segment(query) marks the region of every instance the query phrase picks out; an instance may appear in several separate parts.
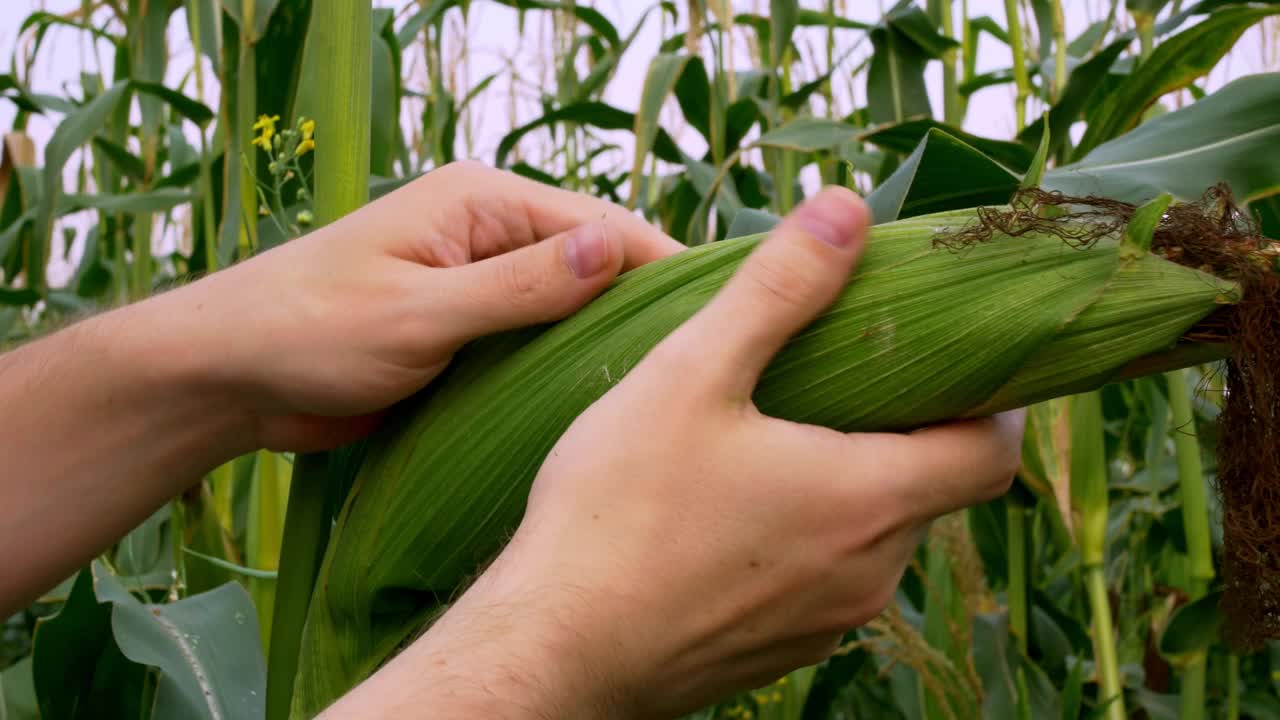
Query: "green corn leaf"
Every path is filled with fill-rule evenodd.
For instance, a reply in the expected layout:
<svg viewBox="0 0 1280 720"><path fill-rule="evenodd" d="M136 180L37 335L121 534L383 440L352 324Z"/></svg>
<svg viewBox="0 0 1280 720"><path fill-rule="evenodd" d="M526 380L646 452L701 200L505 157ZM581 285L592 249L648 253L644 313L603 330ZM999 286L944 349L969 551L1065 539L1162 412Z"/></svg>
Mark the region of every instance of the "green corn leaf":
<svg viewBox="0 0 1280 720"><path fill-rule="evenodd" d="M1047 166L1051 144L1051 126L1046 122L1043 126L1042 136L1038 148L1023 177L1020 184L1020 188L1034 188L1040 186Z"/></svg>
<svg viewBox="0 0 1280 720"><path fill-rule="evenodd" d="M1127 77L1118 89L1110 94L1090 119L1089 126L1077 149L1075 158L1083 158L1102 143L1134 127L1151 104L1164 94L1184 87L1212 70L1248 28L1265 18L1280 13L1280 6L1228 8L1212 15L1208 19L1160 44L1147 61L1134 73Z"/></svg>
<svg viewBox="0 0 1280 720"><path fill-rule="evenodd" d="M764 134L751 145L755 147L767 147L802 152L815 152L832 148L851 141L858 135L858 128L843 122L821 118L806 117L792 120Z"/></svg>
<svg viewBox="0 0 1280 720"><path fill-rule="evenodd" d="M101 603L95 593L90 572L86 570L77 574L70 592L58 614L41 621L36 630L31 668L34 693L39 704L40 716L46 720L58 720L88 717L94 708L110 708L116 712L142 715L141 698L147 670L122 655L112 637L112 605Z"/></svg>
<svg viewBox="0 0 1280 720"><path fill-rule="evenodd" d="M1005 203L1019 187L1019 178L1009 170L969 145L938 129L930 129L917 148L888 179L866 198L877 224L947 209Z"/></svg>
<svg viewBox="0 0 1280 720"><path fill-rule="evenodd" d="M965 143L1014 172L1023 173L1031 164L1033 152L1021 143L998 140L974 135L931 118L916 118L902 122L878 127L859 135L859 140L875 144L887 150L907 154L913 152L931 130L937 130Z"/></svg>
<svg viewBox="0 0 1280 720"><path fill-rule="evenodd" d="M1055 154L1068 138L1071 125L1083 115L1099 94L1101 83L1126 47L1132 43L1128 40L1119 40L1108 45L1093 57L1077 66L1070 72L1066 86L1061 95L1049 110L1019 134L1019 140L1027 144L1038 143L1043 133L1046 121L1051 128L1050 155Z"/></svg>
<svg viewBox="0 0 1280 720"><path fill-rule="evenodd" d="M277 580L279 571L263 570L247 567L199 552L184 546L183 552L199 559L223 570L250 578L264 580Z"/></svg>
<svg viewBox="0 0 1280 720"><path fill-rule="evenodd" d="M1280 189L1280 164L1273 162L1273 149L1280 140L1280 104L1273 99L1280 96L1280 72L1242 77L1200 101L1146 123L1123 136L1099 146L1078 162L1048 171L1043 186L1074 195L1098 195L1140 204L1164 191L1183 201L1198 199L1206 186L1223 180L1229 184L1237 198L1247 201L1269 197Z"/></svg>
<svg viewBox="0 0 1280 720"><path fill-rule="evenodd" d="M798 22L799 0L771 0L769 21L771 25L770 64L775 70L781 68L784 62L786 52L791 47L792 35Z"/></svg>
<svg viewBox="0 0 1280 720"><path fill-rule="evenodd" d="M262 38L280 0L222 0L222 8L242 29L252 45ZM246 14L250 22L246 28Z"/></svg>
<svg viewBox="0 0 1280 720"><path fill-rule="evenodd" d="M1174 663L1183 662L1198 653L1202 653L1213 645L1217 641L1224 619L1219 607L1222 595L1221 591L1208 594L1179 607L1170 618L1159 638L1158 645L1160 653Z"/></svg>
<svg viewBox="0 0 1280 720"><path fill-rule="evenodd" d="M641 94L639 109L635 115L633 130L635 146L630 178L631 189L627 207L634 209L638 203L641 186L640 180L646 160L660 131L659 118L663 106L690 64L695 59L698 67L692 71L696 79L698 72L706 79L701 60L685 54L659 54L650 63ZM703 120L703 131L706 136L706 119L700 113L694 116Z"/></svg>
<svg viewBox="0 0 1280 720"><path fill-rule="evenodd" d="M112 636L123 656L140 665L156 668L159 672L151 717L177 717L213 720L232 717L253 720L262 718L265 671L253 609L248 594L235 582L172 604L146 605L130 594L118 580L97 563L93 565L93 582L98 601L110 607Z"/></svg>
<svg viewBox="0 0 1280 720"><path fill-rule="evenodd" d="M424 6L406 21L396 33L396 36L399 46L404 47L411 45L423 27L435 24L444 14L447 10L460 5L460 0L434 0L429 4Z"/></svg>
<svg viewBox="0 0 1280 720"><path fill-rule="evenodd" d="M503 137L495 153L494 165L504 168L509 155L519 141L531 131L558 123L565 122L587 125L607 130L632 130L636 122L635 115L602 102L590 101L567 106L551 111L528 123L513 130ZM659 128L653 147L653 153L663 161L680 163L680 152L675 143L665 130Z"/></svg>

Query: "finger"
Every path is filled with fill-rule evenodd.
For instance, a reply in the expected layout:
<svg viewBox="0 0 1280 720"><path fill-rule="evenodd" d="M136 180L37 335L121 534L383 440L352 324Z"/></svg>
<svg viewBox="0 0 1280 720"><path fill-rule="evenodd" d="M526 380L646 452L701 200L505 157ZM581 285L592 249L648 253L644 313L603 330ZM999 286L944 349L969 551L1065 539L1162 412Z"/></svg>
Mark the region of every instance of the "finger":
<svg viewBox="0 0 1280 720"><path fill-rule="evenodd" d="M623 251L612 228L603 222L594 222L508 253L460 267L427 270L434 275L429 287L434 295L431 307L438 307L445 342L460 345L475 338L505 330L555 321L573 313L604 289L621 269Z"/></svg>
<svg viewBox="0 0 1280 720"><path fill-rule="evenodd" d="M867 206L850 190L835 187L826 189L800 206L752 253L714 299L664 342L679 346L681 353L690 352L710 361L711 373L733 397L749 398L761 372L780 348L796 333L812 321L838 296L862 251L870 216Z"/></svg>
<svg viewBox="0 0 1280 720"><path fill-rule="evenodd" d="M685 247L624 207L588 195L554 187L472 161L461 161L444 166L392 194L387 199L400 211L386 215L393 218L420 216L424 205L438 209L430 223L448 225L445 230L460 237L467 245L451 265L461 264L467 260L494 257L590 223L603 221L622 244L623 269L630 269L679 252ZM388 237L404 236L393 224L380 233ZM425 257L414 258L410 247L410 258L431 264Z"/></svg>
<svg viewBox="0 0 1280 720"><path fill-rule="evenodd" d="M882 435L884 442L879 452L898 459L894 464L896 471L884 479L884 490L890 494L893 504L916 521L924 521L991 500L1007 491L1017 470L1020 460L1025 413L1019 410L988 417L954 422L933 426L904 435Z"/></svg>
<svg viewBox="0 0 1280 720"><path fill-rule="evenodd" d="M507 172L498 171L496 187L513 197L522 198L526 218L536 237L547 237L593 221L602 220L615 232L623 247L623 269L628 270L682 251L686 247L659 230L643 219L619 205L581 193L551 186Z"/></svg>

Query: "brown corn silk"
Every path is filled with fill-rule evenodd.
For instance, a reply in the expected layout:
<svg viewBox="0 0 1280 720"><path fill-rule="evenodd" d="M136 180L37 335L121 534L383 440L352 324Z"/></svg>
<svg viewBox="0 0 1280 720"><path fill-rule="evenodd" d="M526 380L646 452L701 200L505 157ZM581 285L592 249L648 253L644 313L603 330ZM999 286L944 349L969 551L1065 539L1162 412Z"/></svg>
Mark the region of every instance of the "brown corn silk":
<svg viewBox="0 0 1280 720"><path fill-rule="evenodd" d="M1115 379L1196 364L1225 356L1242 320L1220 309L1241 300L1238 282L1186 265L1189 248L1221 241L1221 230L1202 244L1168 234L1159 252L1124 253L1120 233L1132 208L1120 206L1106 212L1062 217L1036 228L996 224L1009 210L953 211L874 226L856 276L829 310L782 349L763 375L753 398L763 413L847 431L898 431L957 417L977 416L1096 388ZM444 376L398 410L375 439L333 531L309 609L293 706L294 717L311 717L371 673L433 618L501 547L520 520L527 494L545 455L577 416L621 379L653 346L711 299L763 236L752 236L706 245L629 272L586 308L555 325L490 338L463 349ZM955 234L983 227L984 237L967 240ZM1223 272L1250 281L1236 263ZM1163 257L1181 247L1181 265ZM1242 354L1236 365L1258 375ZM936 247L938 237L956 248Z"/></svg>
<svg viewBox="0 0 1280 720"><path fill-rule="evenodd" d="M1256 223L1234 203L1228 186L1221 184L1208 190L1198 202L1171 204L1155 230L1150 251L1168 260L1238 283L1242 291L1240 301L1209 316L1183 335L1186 342L1225 345L1225 404L1219 416L1216 487L1223 508L1223 610L1228 620L1225 629L1229 640L1240 649L1258 650L1266 640L1280 637L1280 421L1280 244L1260 234ZM979 208L972 224L934 238L937 246L957 251L999 236L1019 237L1034 233L1055 235L1072 248L1082 249L1124 230L1137 206L1101 197L1074 197L1038 189L1021 190L1008 208Z"/></svg>

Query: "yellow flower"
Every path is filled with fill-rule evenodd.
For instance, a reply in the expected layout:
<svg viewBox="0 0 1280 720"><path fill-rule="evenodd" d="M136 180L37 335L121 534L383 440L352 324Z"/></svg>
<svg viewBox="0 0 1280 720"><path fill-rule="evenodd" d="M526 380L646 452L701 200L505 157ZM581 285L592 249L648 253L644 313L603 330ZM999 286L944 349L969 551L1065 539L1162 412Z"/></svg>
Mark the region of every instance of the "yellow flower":
<svg viewBox="0 0 1280 720"><path fill-rule="evenodd" d="M311 119L304 119L299 123L299 128L301 132L301 141L296 150L296 156L300 157L315 148L315 143L313 138L315 127L315 121Z"/></svg>
<svg viewBox="0 0 1280 720"><path fill-rule="evenodd" d="M275 134L275 123L281 119L278 115L271 116L265 115L260 115L256 123L252 126L252 130L257 131L261 131L259 135L253 139L252 144L256 145L269 152L271 148L271 143L272 139Z"/></svg>

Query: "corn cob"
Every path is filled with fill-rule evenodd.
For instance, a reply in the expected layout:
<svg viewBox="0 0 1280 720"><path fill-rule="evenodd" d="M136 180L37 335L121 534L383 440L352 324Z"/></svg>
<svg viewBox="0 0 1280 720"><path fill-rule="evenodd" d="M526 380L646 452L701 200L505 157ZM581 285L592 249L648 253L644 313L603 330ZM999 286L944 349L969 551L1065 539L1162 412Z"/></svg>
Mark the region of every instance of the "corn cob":
<svg viewBox="0 0 1280 720"><path fill-rule="evenodd" d="M950 418L986 414L1090 389L1119 378L1199 363L1227 354L1223 344L1186 342L1187 332L1242 295L1236 283L1163 259L1114 231L1081 247L1068 247L1055 232L1004 235L960 249L939 248L935 236L974 222L975 210L925 216L875 226L854 279L836 303L777 356L757 387L756 404L769 415L846 430L902 430ZM446 376L402 408L373 443L334 529L309 611L293 705L294 717L310 717L364 678L415 634L501 546L520 520L528 490L546 454L572 421L640 361L648 350L706 303L762 238L756 235L700 247L628 273L580 313L555 325L486 339L463 350Z"/></svg>

